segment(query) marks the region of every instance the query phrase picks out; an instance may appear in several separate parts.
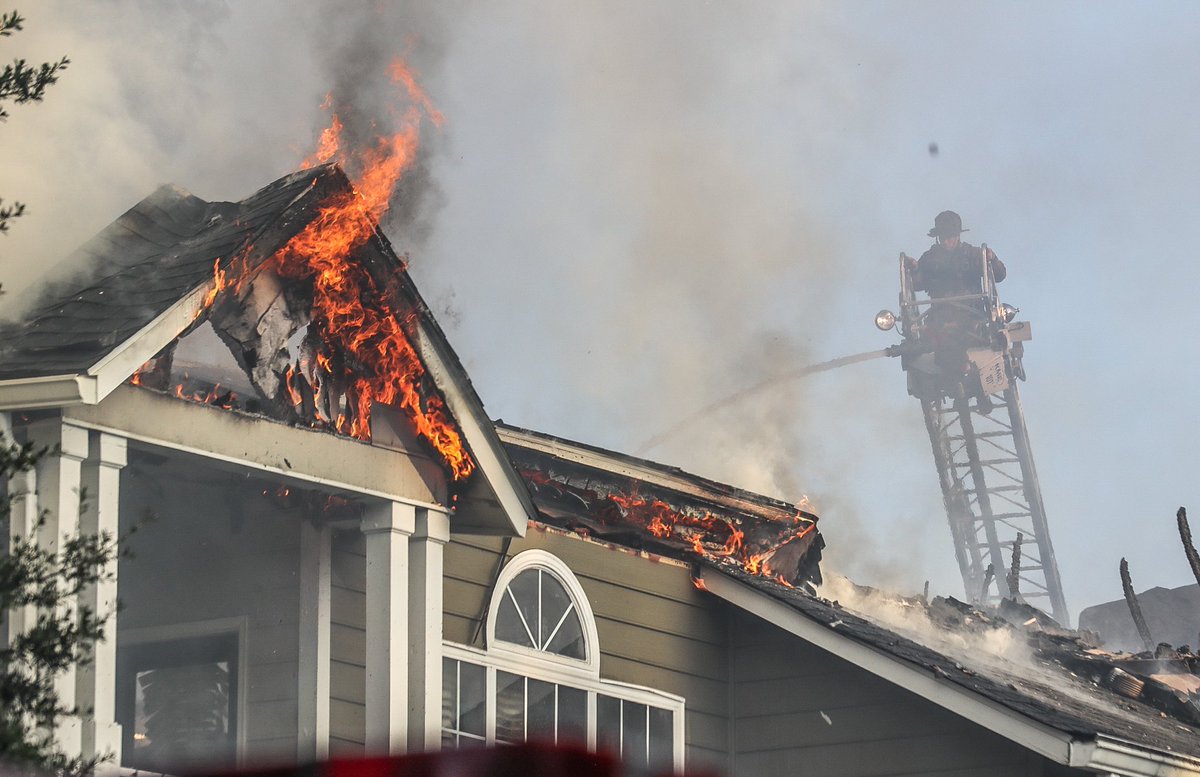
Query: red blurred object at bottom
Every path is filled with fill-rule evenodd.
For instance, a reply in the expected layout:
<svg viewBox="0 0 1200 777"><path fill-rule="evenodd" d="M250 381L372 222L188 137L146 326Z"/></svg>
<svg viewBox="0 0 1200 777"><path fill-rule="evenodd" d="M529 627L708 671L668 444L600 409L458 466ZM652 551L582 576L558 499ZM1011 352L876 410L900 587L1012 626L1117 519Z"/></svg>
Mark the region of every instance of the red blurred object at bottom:
<svg viewBox="0 0 1200 777"><path fill-rule="evenodd" d="M210 775L216 777L320 777L622 777L621 763L608 755L594 753L584 749L533 744L449 751L382 758L337 759L296 767L246 770Z"/></svg>

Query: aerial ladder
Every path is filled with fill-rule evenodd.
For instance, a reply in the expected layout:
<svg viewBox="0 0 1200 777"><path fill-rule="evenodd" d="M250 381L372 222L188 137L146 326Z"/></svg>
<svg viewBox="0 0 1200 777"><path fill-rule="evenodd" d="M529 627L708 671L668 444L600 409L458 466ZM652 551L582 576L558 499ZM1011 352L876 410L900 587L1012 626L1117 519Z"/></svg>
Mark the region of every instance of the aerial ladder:
<svg viewBox="0 0 1200 777"><path fill-rule="evenodd" d="M908 393L920 401L967 600L990 606L1003 598L1020 598L1052 615L1062 625L1070 624L1017 385L1025 376L1022 360L1024 343L1031 339L1030 323L1014 320L1019 309L999 301L985 244L980 249L981 279L978 293L930 299L914 291L912 269L917 263L902 253L900 259L899 314L884 310L876 316L876 326L887 331L897 326L903 342L888 349L889 355L899 356L907 378ZM1015 566L1019 575L1010 581L1010 572ZM1014 551L1019 555L1019 564L1013 565Z"/></svg>

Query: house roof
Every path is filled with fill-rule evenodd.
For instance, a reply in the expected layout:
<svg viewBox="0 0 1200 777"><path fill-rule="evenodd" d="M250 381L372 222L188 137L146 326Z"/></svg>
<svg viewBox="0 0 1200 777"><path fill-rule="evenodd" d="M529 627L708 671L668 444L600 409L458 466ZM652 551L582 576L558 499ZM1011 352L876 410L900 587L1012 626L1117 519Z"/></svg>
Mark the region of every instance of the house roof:
<svg viewBox="0 0 1200 777"><path fill-rule="evenodd" d="M1198 659L1190 655L1154 662L1098 650L1087 634L1064 630L1035 608L1009 601L997 612L984 612L952 599L911 600L833 579L816 591L803 582L821 583L820 571L809 569L792 580L779 581L777 574L748 573L745 564L718 553L720 536L705 539L709 553L649 532L644 519L628 510L615 510L611 497L639 493L646 501L661 500L680 511L721 515L764 542L779 541L798 515L816 522L816 515L786 503L692 475L680 469L501 423L500 434L514 464L530 486L541 521L639 550L650 550L693 563L698 585L732 604L1062 764L1126 774L1200 773L1200 710L1190 692ZM1118 694L1116 668L1146 678L1147 686L1137 699ZM887 617L879 609L867 617L854 611L873 596L897 610ZM801 559L803 568L817 565L822 544L815 532ZM846 605L821 597L842 594ZM1008 646L1002 655L994 652L997 645Z"/></svg>
<svg viewBox="0 0 1200 777"><path fill-rule="evenodd" d="M931 607L935 628L915 636L860 615L837 603L766 578L707 563L696 574L701 586L712 593L925 698L972 719L1062 764L1094 767L1119 749L1125 758L1172 765L1183 773L1200 773L1200 729L1142 698L1130 699L1109 689L1107 673L1121 665L1120 657L1087 648L1086 643L1052 626L1032 625L1030 632L951 600L934 600ZM997 642L993 630L1001 630L1016 640L1015 649L1001 657L984 649L985 642ZM1152 773L1143 770L1121 771L1108 765L1116 773ZM909 607L924 607L923 603L907 600Z"/></svg>
<svg viewBox="0 0 1200 777"><path fill-rule="evenodd" d="M165 185L145 198L77 250L66 263L79 268L74 278L50 286L41 291L39 303L21 321L0 326L0 381L86 372L195 288L212 278L215 259L229 260L268 229L320 196L327 187L316 184L333 176L333 171L305 171L282 178L240 202L206 202L173 185ZM274 249L302 227L297 223L291 231L284 229L269 242Z"/></svg>
<svg viewBox="0 0 1200 777"><path fill-rule="evenodd" d="M329 196L350 191L351 183L337 166L329 165L286 175L239 202L206 202L174 186L161 187L95 236L74 254L70 263L80 269L72 279L45 287L31 311L19 322L0 324L0 411L97 403L195 323L215 282L214 268L231 272L236 262L252 269L274 254L309 223ZM508 461L494 429L461 364L385 236L377 228L355 257L376 277L384 279L389 292L403 295L405 313L413 314L419 356L484 475L469 480L459 496L457 530L523 534L526 520L536 514L527 491Z"/></svg>
<svg viewBox="0 0 1200 777"><path fill-rule="evenodd" d="M819 582L819 560L823 542L816 527L817 516L809 510L775 499L697 476L669 466L502 423L497 426L510 458L532 493L541 521L634 548L648 550L688 561L707 558L726 566L755 569L761 574L780 575L794 584Z"/></svg>

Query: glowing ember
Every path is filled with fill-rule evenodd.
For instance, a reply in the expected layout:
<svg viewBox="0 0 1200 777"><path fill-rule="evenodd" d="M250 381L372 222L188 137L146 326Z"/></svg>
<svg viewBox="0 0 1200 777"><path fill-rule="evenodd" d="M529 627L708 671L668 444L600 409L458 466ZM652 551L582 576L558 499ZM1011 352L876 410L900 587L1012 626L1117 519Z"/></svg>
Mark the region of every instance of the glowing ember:
<svg viewBox="0 0 1200 777"><path fill-rule="evenodd" d="M816 528L813 520L800 514L793 515L790 522L771 521L754 531L755 540L752 548L746 533L755 519L679 509L661 499L646 497L636 493L601 493L572 486L556 480L543 471L523 468L520 475L533 487L571 495L588 506L588 512L606 524L617 526L636 526L655 538L710 560L732 563L751 574L787 581L781 571L772 568L771 562L781 550L790 546L795 550L802 550L804 545L792 545L808 536ZM797 557L792 554L785 565L795 564Z"/></svg>

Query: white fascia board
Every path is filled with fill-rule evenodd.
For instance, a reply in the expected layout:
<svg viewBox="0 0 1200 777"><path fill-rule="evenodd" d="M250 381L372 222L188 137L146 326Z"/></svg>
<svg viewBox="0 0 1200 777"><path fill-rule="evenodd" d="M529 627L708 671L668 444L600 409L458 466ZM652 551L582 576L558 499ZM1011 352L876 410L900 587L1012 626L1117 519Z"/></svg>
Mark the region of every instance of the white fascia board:
<svg viewBox="0 0 1200 777"><path fill-rule="evenodd" d="M740 582L712 570L704 569L701 574L701 581L705 589L745 611L755 615L839 657L868 672L957 714L1060 764L1069 763L1073 741L1072 736L1032 720L954 683L938 679L931 672L899 659L878 649L854 640L812 620L803 614L775 599Z"/></svg>
<svg viewBox="0 0 1200 777"><path fill-rule="evenodd" d="M1101 735L1091 742L1077 743L1072 747L1069 766L1129 777L1151 776L1158 777L1183 777L1187 775L1200 775L1200 759L1152 749L1122 740Z"/></svg>
<svg viewBox="0 0 1200 777"><path fill-rule="evenodd" d="M737 495L714 493L697 484L695 477L670 473L580 446L574 445L566 441L549 439L515 429L498 427L497 432L502 442L533 450L565 460L685 494L689 494L730 508L747 512L775 520L785 513L792 513L803 508L782 504L766 506Z"/></svg>
<svg viewBox="0 0 1200 777"><path fill-rule="evenodd" d="M112 350L88 370L88 375L95 378L97 386L97 401L101 400L149 360L155 356L191 324L204 310L204 300L213 289L214 281L209 279L192 290L129 338Z"/></svg>
<svg viewBox="0 0 1200 777"><path fill-rule="evenodd" d="M552 440L507 428L497 428L497 433L504 442L530 449L562 459L616 474L643 482L683 492L696 491L695 483L684 478L676 477L658 470L613 458L589 449L572 445L564 441Z"/></svg>
<svg viewBox="0 0 1200 777"><path fill-rule="evenodd" d="M194 289L89 368L86 373L16 379L0 381L0 410L40 409L80 405L96 405L147 361L157 354L194 321L203 310L205 298L214 286L210 279Z"/></svg>
<svg viewBox="0 0 1200 777"><path fill-rule="evenodd" d="M82 404L96 404L99 400L96 378L88 375L68 374L63 375L16 379L0 381L0 410L28 410L50 408Z"/></svg>
<svg viewBox="0 0 1200 777"><path fill-rule="evenodd" d="M524 538L528 522L536 519L536 512L524 485L499 446L499 439L494 426L479 406L469 398L453 378L434 337L424 323L419 322L420 354L442 392L448 407L460 427L481 472L491 486L509 522L513 535Z"/></svg>

